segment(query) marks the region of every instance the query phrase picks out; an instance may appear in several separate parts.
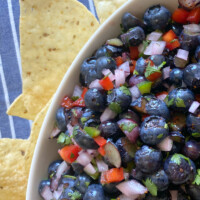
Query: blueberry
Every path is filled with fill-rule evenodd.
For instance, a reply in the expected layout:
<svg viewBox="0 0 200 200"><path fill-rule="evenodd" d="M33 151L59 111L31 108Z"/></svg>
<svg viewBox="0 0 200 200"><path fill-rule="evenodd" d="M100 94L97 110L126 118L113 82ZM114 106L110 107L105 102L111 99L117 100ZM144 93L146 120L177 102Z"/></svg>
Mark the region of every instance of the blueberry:
<svg viewBox="0 0 200 200"><path fill-rule="evenodd" d="M131 94L128 88L124 86L120 86L122 87L116 88L114 89L110 91L110 92L107 96L107 101L110 109L117 113L120 113L128 109L129 105L131 104L132 98Z"/></svg>
<svg viewBox="0 0 200 200"><path fill-rule="evenodd" d="M183 71L181 69L175 68L171 70L170 73L170 82L175 85L179 87L182 85L183 75Z"/></svg>
<svg viewBox="0 0 200 200"><path fill-rule="evenodd" d="M197 141L193 140L188 141L186 142L184 147L183 150L183 154L187 156L188 157L193 160L197 160L200 156L200 145Z"/></svg>
<svg viewBox="0 0 200 200"><path fill-rule="evenodd" d="M152 182L153 183L156 185L158 191L163 191L167 190L169 183L168 177L164 170L160 169L162 170L160 170L149 176L146 177L149 178Z"/></svg>
<svg viewBox="0 0 200 200"><path fill-rule="evenodd" d="M130 87L134 86L141 82L146 81L145 77L143 76L138 75L135 75L131 76L128 83Z"/></svg>
<svg viewBox="0 0 200 200"><path fill-rule="evenodd" d="M147 25L149 29L153 31L158 29L159 30L163 30L168 24L171 17L171 14L169 10L163 6L159 5L155 5L153 6L152 6L145 11L143 19L145 24Z"/></svg>
<svg viewBox="0 0 200 200"><path fill-rule="evenodd" d="M61 131L65 132L67 130L67 126L68 118L66 118L66 112L67 112L65 108L63 107L61 107L57 110L56 115L56 122L57 126Z"/></svg>
<svg viewBox="0 0 200 200"><path fill-rule="evenodd" d="M180 153L182 148L183 144L177 142L173 142L173 145L171 151L170 150L169 154L172 155L176 153Z"/></svg>
<svg viewBox="0 0 200 200"><path fill-rule="evenodd" d="M61 181L60 183L64 185L66 187L67 185L67 188L73 188L75 185L75 179L73 178L68 177L70 178L67 177L63 177L62 176Z"/></svg>
<svg viewBox="0 0 200 200"><path fill-rule="evenodd" d="M83 149L98 149L99 147L96 142L95 142L93 138L86 134L78 128L76 129L78 130L74 131L73 136L74 139L77 144Z"/></svg>
<svg viewBox="0 0 200 200"><path fill-rule="evenodd" d="M86 58L83 62L80 68L80 81L83 86L87 86L94 80L98 78L96 71L96 58L94 57L89 57L91 58Z"/></svg>
<svg viewBox="0 0 200 200"><path fill-rule="evenodd" d="M175 110L180 111L187 112L189 108L194 100L194 95L192 91L186 88L174 88L169 94L167 98L167 103L168 107L169 107Z"/></svg>
<svg viewBox="0 0 200 200"><path fill-rule="evenodd" d="M200 61L200 45L196 48L195 53L195 57L198 62Z"/></svg>
<svg viewBox="0 0 200 200"><path fill-rule="evenodd" d="M163 118L159 116L152 116L145 118L145 119L141 125L140 137L142 141L146 144L151 145L155 145L159 143L165 138L167 137L169 133L169 129L167 124L164 118Z"/></svg>
<svg viewBox="0 0 200 200"><path fill-rule="evenodd" d="M83 198L83 200L103 200L105 199L104 190L103 192L103 187L101 185L97 184L93 184L89 186Z"/></svg>
<svg viewBox="0 0 200 200"><path fill-rule="evenodd" d="M115 60L113 58L105 56L98 58L96 63L97 73L99 77L99 78L103 78L103 76L102 72L104 69L108 69L112 72L114 73L114 70L117 68Z"/></svg>
<svg viewBox="0 0 200 200"><path fill-rule="evenodd" d="M117 140L115 144L120 154L122 162L126 165L129 161L130 162L134 160L135 153L137 149L137 145L131 143L128 139L129 138L123 137Z"/></svg>
<svg viewBox="0 0 200 200"><path fill-rule="evenodd" d="M130 173L131 177L132 177L137 180L139 181L143 181L145 176L147 175L145 174L138 169L136 168L137 169L132 169L131 174Z"/></svg>
<svg viewBox="0 0 200 200"><path fill-rule="evenodd" d="M129 110L125 112L119 114L119 119L125 119L123 118L127 119L131 119L135 121L136 123L140 124L140 120L139 115L135 112L131 110Z"/></svg>
<svg viewBox="0 0 200 200"><path fill-rule="evenodd" d="M164 164L164 169L169 178L170 181L174 184L183 184L189 181L193 181L194 179L194 174L196 174L196 169L194 164L193 161L186 157L181 154L174 154L167 159Z"/></svg>
<svg viewBox="0 0 200 200"><path fill-rule="evenodd" d="M200 133L200 117L198 116L192 115L194 114L190 114L187 116L186 123L188 132L195 137L195 136L198 137L199 137Z"/></svg>
<svg viewBox="0 0 200 200"><path fill-rule="evenodd" d="M184 70L183 75L183 80L188 87L193 90L197 90L200 91L200 64L196 63L192 64L191 64L187 66Z"/></svg>
<svg viewBox="0 0 200 200"><path fill-rule="evenodd" d="M75 173L75 175L79 175L79 174L83 173L84 166L83 166L80 164L76 162L73 162L71 165L73 170Z"/></svg>
<svg viewBox="0 0 200 200"><path fill-rule="evenodd" d="M161 100L156 98L151 98L149 102L146 104L146 108L147 114L151 115L155 115L160 116L166 119L167 120L169 120L170 116L169 110L167 106L164 101Z"/></svg>
<svg viewBox="0 0 200 200"><path fill-rule="evenodd" d="M123 49L119 47L115 47L110 45L105 45L101 47L96 51L95 56L97 58L103 57L106 56L111 57L115 57L121 55L121 54L123 50Z"/></svg>
<svg viewBox="0 0 200 200"><path fill-rule="evenodd" d="M147 194L144 200L171 200L171 196L169 191L167 189L166 191L158 192L157 196L153 196L149 193Z"/></svg>
<svg viewBox="0 0 200 200"><path fill-rule="evenodd" d="M104 110L106 106L106 95L104 91L100 89L94 88L90 89L86 92L86 93L84 98L86 107L98 112Z"/></svg>
<svg viewBox="0 0 200 200"><path fill-rule="evenodd" d="M86 126L90 126L95 127L100 124L100 114L99 112L95 112L95 111L88 108L86 108L83 112L83 113L80 119L79 118L79 123L82 128Z"/></svg>
<svg viewBox="0 0 200 200"><path fill-rule="evenodd" d="M104 192L110 196L111 194L112 198L115 197L119 196L120 192L119 191L116 187L117 184L120 184L118 183L111 183L107 184L104 184L103 187Z"/></svg>
<svg viewBox="0 0 200 200"><path fill-rule="evenodd" d="M83 113L83 108L79 107L75 107L71 109L69 114L70 118L70 122L72 126L75 126L79 121L79 120L81 117Z"/></svg>
<svg viewBox="0 0 200 200"><path fill-rule="evenodd" d="M88 175L84 174L81 174L76 177L75 186L76 189L83 194L85 193L88 187L91 183L92 181L90 177Z"/></svg>
<svg viewBox="0 0 200 200"><path fill-rule="evenodd" d="M158 150L151 148L148 146L145 145L141 147L141 149L136 152L135 156L135 160L136 168L143 172L143 173L147 173L150 174L155 172L161 167L162 161L162 153Z"/></svg>
<svg viewBox="0 0 200 200"><path fill-rule="evenodd" d="M194 184L188 184L190 185L186 185L186 189L188 194L189 194L192 199L193 200L199 200L200 194L200 185Z"/></svg>
<svg viewBox="0 0 200 200"><path fill-rule="evenodd" d="M144 58L142 57L141 57L136 61L136 65L135 70L141 75L143 75L147 65L148 65L148 64Z"/></svg>
<svg viewBox="0 0 200 200"><path fill-rule="evenodd" d="M121 35L121 39L125 46L129 47L130 46L137 46L142 43L145 38L145 34L143 29L141 27L137 26L131 29L127 32Z"/></svg>
<svg viewBox="0 0 200 200"><path fill-rule="evenodd" d="M59 166L62 162L62 160L57 160L55 161L54 161L49 165L48 170L48 176L49 178L56 173L57 170Z"/></svg>
<svg viewBox="0 0 200 200"><path fill-rule="evenodd" d="M181 45L180 48L188 51L195 51L195 50L200 43L200 37L199 33L195 33L197 34L188 32L187 33L184 29L179 37L179 40Z"/></svg>
<svg viewBox="0 0 200 200"><path fill-rule="evenodd" d="M122 17L121 23L124 30L124 31L128 31L128 30L137 26L139 26L143 28L145 28L145 26L143 22L141 20L134 16L130 13L126 12Z"/></svg>
<svg viewBox="0 0 200 200"><path fill-rule="evenodd" d="M165 57L162 55L153 55L148 58L148 59L154 61L152 62L156 65L154 66L159 66L160 65L165 61Z"/></svg>
<svg viewBox="0 0 200 200"><path fill-rule="evenodd" d="M118 139L119 137L123 135L119 128L118 124L116 122L112 121L109 120L109 121L102 122L99 128L101 131L101 136L107 139L110 138L112 138L114 140Z"/></svg>
<svg viewBox="0 0 200 200"><path fill-rule="evenodd" d="M170 30L174 30L172 31L178 36L182 33L183 29L183 26L181 24L175 23L169 23L171 24L167 27L169 31Z"/></svg>
<svg viewBox="0 0 200 200"><path fill-rule="evenodd" d="M46 186L50 187L50 182L51 184L50 180L42 180L39 185L39 194L42 196L43 191L45 187Z"/></svg>

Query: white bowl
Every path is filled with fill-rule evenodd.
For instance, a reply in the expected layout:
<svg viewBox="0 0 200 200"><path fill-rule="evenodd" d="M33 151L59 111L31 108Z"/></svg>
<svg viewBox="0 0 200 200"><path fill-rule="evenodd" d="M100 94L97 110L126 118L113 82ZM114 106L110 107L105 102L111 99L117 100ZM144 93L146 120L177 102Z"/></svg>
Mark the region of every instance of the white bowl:
<svg viewBox="0 0 200 200"><path fill-rule="evenodd" d="M151 6L156 4L160 4L165 6L172 11L176 9L178 5L178 0L129 0L102 24L82 49L78 55L65 75L53 99L42 126L37 143L34 154L31 167L30 172L27 189L26 200L37 200L41 199L38 192L38 186L40 181L47 178L47 170L50 163L55 160L59 158L57 151L58 147L55 140L49 140L48 138L53 128L55 120L55 115L61 101L65 95L72 95L75 84L77 84L79 80L79 74L80 66L84 59L91 56L100 46L104 44L106 40L115 37L119 35L121 30L120 28L121 18L125 12L129 12L141 19L146 9Z"/></svg>

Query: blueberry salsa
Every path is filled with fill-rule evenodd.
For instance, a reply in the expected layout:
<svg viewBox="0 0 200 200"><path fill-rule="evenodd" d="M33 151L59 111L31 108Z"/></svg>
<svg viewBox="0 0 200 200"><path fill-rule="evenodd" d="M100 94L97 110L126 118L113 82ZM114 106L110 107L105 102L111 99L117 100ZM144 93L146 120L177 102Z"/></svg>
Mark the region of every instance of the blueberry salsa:
<svg viewBox="0 0 200 200"><path fill-rule="evenodd" d="M161 5L153 5L146 10L142 21L130 13L124 13L121 19L122 32L118 37L110 39L90 57L85 59L80 67L80 86L76 85L72 96L65 96L56 114L56 125L49 138L56 140L60 147L58 153L61 159L51 163L48 168L48 178L39 183L39 193L43 200L144 200L200 200L200 194L200 53L200 9L197 5L200 1L192 1L188 4L184 1L180 0L178 8L172 13L165 7Z"/></svg>

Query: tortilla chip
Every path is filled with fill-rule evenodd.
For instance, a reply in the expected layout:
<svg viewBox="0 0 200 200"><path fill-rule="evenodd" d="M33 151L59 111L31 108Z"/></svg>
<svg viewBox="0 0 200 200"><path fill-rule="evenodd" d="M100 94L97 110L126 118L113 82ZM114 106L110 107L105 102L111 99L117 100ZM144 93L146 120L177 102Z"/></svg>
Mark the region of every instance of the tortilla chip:
<svg viewBox="0 0 200 200"><path fill-rule="evenodd" d="M20 5L21 5L20 10L21 14L20 21L20 38L21 56L23 76L23 92L11 106L7 112L9 115L13 115L33 120L43 107L44 107L55 92L65 73L77 54L86 42L98 27L99 25L95 17L87 10L85 6L77 1L73 0L39 0L35 1L29 0L21 0Z"/></svg>
<svg viewBox="0 0 200 200"><path fill-rule="evenodd" d="M14 200L25 200L25 196L28 177L28 173L25 173L25 157L27 149L29 142L26 140L21 140L17 139L17 140L10 139L4 138L6 139L0 139L0 200L7 200L5 199Z"/></svg>
<svg viewBox="0 0 200 200"><path fill-rule="evenodd" d="M34 122L33 123L30 136L28 140L29 146L29 147L25 156L25 170L28 175L29 173L29 172L31 164L34 151L35 147L38 137L39 133L45 117L48 110L49 106L51 102L51 99L47 104L36 117Z"/></svg>
<svg viewBox="0 0 200 200"><path fill-rule="evenodd" d="M116 1L110 0L94 0L95 5L99 20L100 20L100 23L102 23L115 11L122 5L129 0L114 0Z"/></svg>

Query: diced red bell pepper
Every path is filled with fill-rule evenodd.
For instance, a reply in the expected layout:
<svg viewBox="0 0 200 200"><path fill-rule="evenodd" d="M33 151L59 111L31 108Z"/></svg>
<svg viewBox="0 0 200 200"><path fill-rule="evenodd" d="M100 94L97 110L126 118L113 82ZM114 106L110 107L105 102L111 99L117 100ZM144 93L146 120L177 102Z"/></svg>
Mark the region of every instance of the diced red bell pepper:
<svg viewBox="0 0 200 200"><path fill-rule="evenodd" d="M98 148L98 153L99 151L100 155L105 156L106 152L105 151L104 146Z"/></svg>
<svg viewBox="0 0 200 200"><path fill-rule="evenodd" d="M83 99L85 95L88 90L87 86L86 88L85 86L81 95L81 96Z"/></svg>
<svg viewBox="0 0 200 200"><path fill-rule="evenodd" d="M111 183L115 182L119 182L123 180L124 180L124 175L123 168L113 168L107 171L103 172L102 171L101 178L100 182L103 184Z"/></svg>
<svg viewBox="0 0 200 200"><path fill-rule="evenodd" d="M112 82L108 76L104 77L103 79L99 80L100 85L106 90L109 91L107 90L111 90L115 87L114 86Z"/></svg>
<svg viewBox="0 0 200 200"><path fill-rule="evenodd" d="M200 22L200 7L196 7L198 8L195 8L191 11L190 12L187 18L187 21L191 23L199 24Z"/></svg>
<svg viewBox="0 0 200 200"><path fill-rule="evenodd" d="M101 147L105 145L107 142L107 140L100 136L96 136L98 137L93 138L97 144Z"/></svg>
<svg viewBox="0 0 200 200"><path fill-rule="evenodd" d="M151 74L147 77L146 76L147 80L154 82L155 81L162 76L162 73L160 72L155 72Z"/></svg>
<svg viewBox="0 0 200 200"><path fill-rule="evenodd" d="M182 8L179 8L175 10L172 16L172 20L173 20L178 23L185 24L187 21L187 17L189 16L189 12Z"/></svg>
<svg viewBox="0 0 200 200"><path fill-rule="evenodd" d="M123 62L124 62L122 57L120 56L119 56L115 58L116 64L117 66L121 66L119 65L123 64Z"/></svg>
<svg viewBox="0 0 200 200"><path fill-rule="evenodd" d="M145 114L143 114L141 120L143 121L145 121L143 120L151 115Z"/></svg>
<svg viewBox="0 0 200 200"><path fill-rule="evenodd" d="M132 60L130 64L130 73L132 74L134 72L136 64L136 61L134 60Z"/></svg>
<svg viewBox="0 0 200 200"><path fill-rule="evenodd" d="M130 57L133 61L134 60L138 59L139 55L139 51L137 46L131 46L130 48L129 46L130 53Z"/></svg>
<svg viewBox="0 0 200 200"><path fill-rule="evenodd" d="M179 47L180 45L179 41L178 40L176 35L173 30L170 30L164 34L162 38L166 43L166 48L169 48L167 49L172 50Z"/></svg>
<svg viewBox="0 0 200 200"><path fill-rule="evenodd" d="M62 159L68 163L73 163L77 158L79 154L78 154L81 150L81 148L79 146L75 145L68 145L70 146L66 146L59 150L58 151L58 152L60 155Z"/></svg>
<svg viewBox="0 0 200 200"><path fill-rule="evenodd" d="M62 101L61 104L61 106L67 108L67 109L71 109L73 106L73 101L67 96L65 96Z"/></svg>
<svg viewBox="0 0 200 200"><path fill-rule="evenodd" d="M80 107L85 107L85 102L83 98L81 97L74 102L73 103L73 107L77 107L75 106Z"/></svg>
<svg viewBox="0 0 200 200"><path fill-rule="evenodd" d="M200 94L196 94L195 96L195 100L199 102L200 104Z"/></svg>

